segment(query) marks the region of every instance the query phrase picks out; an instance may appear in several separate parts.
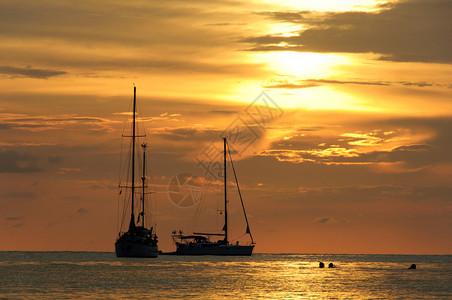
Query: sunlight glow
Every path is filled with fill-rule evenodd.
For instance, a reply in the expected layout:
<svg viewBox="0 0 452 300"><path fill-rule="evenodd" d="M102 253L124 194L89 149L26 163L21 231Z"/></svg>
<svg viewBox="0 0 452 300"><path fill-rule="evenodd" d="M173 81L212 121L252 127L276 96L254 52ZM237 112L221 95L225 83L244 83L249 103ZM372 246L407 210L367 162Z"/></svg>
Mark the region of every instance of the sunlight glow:
<svg viewBox="0 0 452 300"><path fill-rule="evenodd" d="M283 108L300 108L318 110L380 111L377 107L368 105L362 98L356 97L352 94L341 91L338 86L317 84L315 80L319 78L338 78L343 75L342 70L344 66L352 65L355 61L355 57L350 55L285 51L271 52L248 53L248 60L253 63L263 65L270 74L274 74L260 82L252 81L247 81L241 82L234 88L233 96L238 102L249 101L249 95L257 95L259 90L265 89L278 103Z"/></svg>
<svg viewBox="0 0 452 300"><path fill-rule="evenodd" d="M380 4L394 1L368 0L344 0L340 1L336 0L318 0L314 1L310 0L264 0L265 3L273 4L282 6L287 8L301 10L331 11L373 11L377 10L376 6Z"/></svg>
<svg viewBox="0 0 452 300"><path fill-rule="evenodd" d="M293 90L281 89L269 91L270 95L276 99L281 107L290 109L291 108L301 108L311 110L338 110L361 111L375 111L371 108L362 104L360 100L355 98L351 95L345 94L337 91L329 87L317 87L315 88L297 89Z"/></svg>
<svg viewBox="0 0 452 300"><path fill-rule="evenodd" d="M286 51L277 52L259 53L252 54L253 60L258 63L268 63L268 67L281 75L298 76L313 78L327 77L336 73L337 72L333 69L339 65L350 64L351 60L345 55L316 53L302 52Z"/></svg>
<svg viewBox="0 0 452 300"><path fill-rule="evenodd" d="M267 33L273 36L280 36L285 37L298 36L300 31L304 29L304 28L301 24L283 23L278 23L274 24L270 24L268 25L269 29Z"/></svg>

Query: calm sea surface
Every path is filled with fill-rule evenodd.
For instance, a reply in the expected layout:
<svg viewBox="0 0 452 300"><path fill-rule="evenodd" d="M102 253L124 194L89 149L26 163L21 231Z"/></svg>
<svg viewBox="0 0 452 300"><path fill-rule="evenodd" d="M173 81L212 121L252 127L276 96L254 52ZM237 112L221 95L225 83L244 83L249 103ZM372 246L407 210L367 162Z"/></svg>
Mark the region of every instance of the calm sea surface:
<svg viewBox="0 0 452 300"><path fill-rule="evenodd" d="M0 299L58 299L91 298L128 299L132 298L159 299L191 298L198 299L219 299L223 298L236 299L452 299L452 256L404 255L329 255L285 254L255 254L250 257L207 257L161 256L155 259L117 259L113 253L87 252L0 252ZM318 268L319 261L323 261L326 266L332 261L338 267L333 269ZM407 269L413 263L417 265L416 271Z"/></svg>

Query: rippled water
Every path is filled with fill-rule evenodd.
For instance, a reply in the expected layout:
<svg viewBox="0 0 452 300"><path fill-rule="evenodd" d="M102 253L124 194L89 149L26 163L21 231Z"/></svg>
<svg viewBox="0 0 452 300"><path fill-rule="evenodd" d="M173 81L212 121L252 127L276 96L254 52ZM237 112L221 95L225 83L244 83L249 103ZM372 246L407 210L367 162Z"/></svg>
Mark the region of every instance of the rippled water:
<svg viewBox="0 0 452 300"><path fill-rule="evenodd" d="M229 298L234 299L452 299L452 256L364 255L309 255L287 254L255 254L250 257L211 257L161 256L155 259L117 259L113 253L85 252L0 252L0 298L13 299L45 298L60 299L87 298L121 298L169 299L180 298L211 299ZM319 260L327 264L332 262L339 267L332 269L318 269ZM407 270L413 262L417 265L417 270Z"/></svg>

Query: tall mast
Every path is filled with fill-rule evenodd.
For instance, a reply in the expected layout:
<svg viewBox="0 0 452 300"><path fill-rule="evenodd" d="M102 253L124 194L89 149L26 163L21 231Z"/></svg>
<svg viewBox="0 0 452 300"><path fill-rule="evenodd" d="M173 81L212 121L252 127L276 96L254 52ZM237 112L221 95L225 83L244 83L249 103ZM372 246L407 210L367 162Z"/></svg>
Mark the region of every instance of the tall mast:
<svg viewBox="0 0 452 300"><path fill-rule="evenodd" d="M132 141L132 160L131 165L132 163L131 186L131 218L129 227L129 231L135 228L134 208L134 204L135 176L135 150L136 128L136 88L134 85L134 90L133 111L133 120Z"/></svg>
<svg viewBox="0 0 452 300"><path fill-rule="evenodd" d="M226 167L227 169L226 160L226 149L227 145L226 138L223 138L224 142L224 199L225 203L224 204L225 208L224 211L225 223L224 227L225 233L225 238L224 240L227 245L228 241L228 227L227 208L227 182Z"/></svg>
<svg viewBox="0 0 452 300"><path fill-rule="evenodd" d="M146 168L146 151L147 145L148 144L144 143L141 145L143 149L143 161L142 180L142 210L140 214L142 219L142 226L143 228L145 223L144 216L145 194L145 188L146 172L145 174Z"/></svg>

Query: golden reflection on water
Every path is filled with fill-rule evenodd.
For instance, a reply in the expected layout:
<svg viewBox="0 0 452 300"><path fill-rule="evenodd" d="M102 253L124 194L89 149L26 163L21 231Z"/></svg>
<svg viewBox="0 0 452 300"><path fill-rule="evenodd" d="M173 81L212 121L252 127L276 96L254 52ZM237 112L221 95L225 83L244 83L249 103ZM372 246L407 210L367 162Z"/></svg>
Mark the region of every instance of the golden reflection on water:
<svg viewBox="0 0 452 300"><path fill-rule="evenodd" d="M342 272L340 268L330 269L319 269L317 263L303 262L211 262L197 264L196 267L202 270L197 276L198 283L203 282L207 284L204 291L197 296L209 299L227 298L231 297L239 299L256 299L260 298L277 299L321 298L325 293L331 299L344 297L344 292L350 298L358 297L360 295L353 290L345 291L343 288L343 284L342 280L337 280L337 275Z"/></svg>
<svg viewBox="0 0 452 300"><path fill-rule="evenodd" d="M206 278L200 277L200 281L207 281L211 286L198 296L208 299L229 298L248 299L366 299L378 297L382 299L390 298L391 285L387 285L394 276L399 279L409 273L398 264L380 264L377 268L375 264L359 263L344 263L335 268L328 268L326 263L324 269L318 268L318 262L280 262L227 262L206 264L210 270L203 273ZM388 286L382 288L373 285L380 281ZM389 275L395 270L396 274Z"/></svg>

